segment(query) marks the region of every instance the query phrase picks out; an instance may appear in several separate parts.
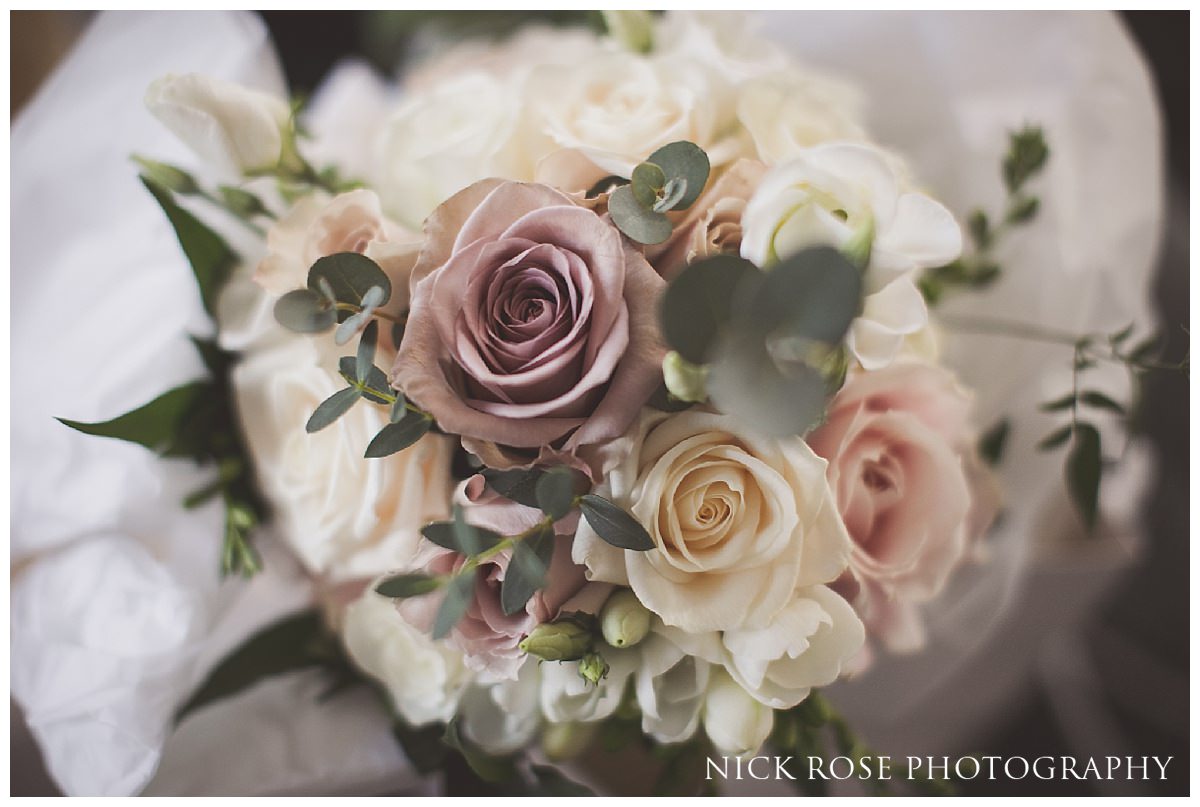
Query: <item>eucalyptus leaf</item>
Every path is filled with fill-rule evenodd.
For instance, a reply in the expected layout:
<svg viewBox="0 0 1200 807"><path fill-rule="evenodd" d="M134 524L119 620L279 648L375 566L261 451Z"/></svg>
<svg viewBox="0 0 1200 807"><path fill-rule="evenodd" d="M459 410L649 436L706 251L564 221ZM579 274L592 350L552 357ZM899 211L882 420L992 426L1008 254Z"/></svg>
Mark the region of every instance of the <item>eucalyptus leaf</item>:
<svg viewBox="0 0 1200 807"><path fill-rule="evenodd" d="M363 385L367 382L371 370L375 369L374 362L378 330L378 325L376 321L372 320L363 331L357 350L355 376L357 381Z"/></svg>
<svg viewBox="0 0 1200 807"><path fill-rule="evenodd" d="M214 316L217 296L227 280L237 262L237 257L224 240L205 224L175 202L170 191L156 182L143 176L141 180L163 210L175 231L178 240L192 269L206 312Z"/></svg>
<svg viewBox="0 0 1200 807"><path fill-rule="evenodd" d="M693 364L702 365L710 360L718 334L731 320L734 301L743 286L761 281L762 273L749 261L730 255L717 255L697 262L685 268L668 286L660 301L660 319L663 335L668 345Z"/></svg>
<svg viewBox="0 0 1200 807"><path fill-rule="evenodd" d="M320 333L328 330L336 324L337 312L320 294L306 288L287 292L276 301L273 311L275 319L285 328L298 333Z"/></svg>
<svg viewBox="0 0 1200 807"><path fill-rule="evenodd" d="M535 592L544 586L554 549L554 531L547 525L543 525L540 529L516 543L501 588L501 608L506 615L512 615L522 611Z"/></svg>
<svg viewBox="0 0 1200 807"><path fill-rule="evenodd" d="M381 596L396 599L401 599L419 596L435 591L441 585L439 580L426 574L413 572L394 575L382 580L375 588L375 592Z"/></svg>
<svg viewBox="0 0 1200 807"><path fill-rule="evenodd" d="M1068 491L1089 533L1094 528L1097 517L1098 500L1102 471L1101 439L1098 431L1089 424L1080 423L1075 426L1071 449L1068 455L1065 469Z"/></svg>
<svg viewBox="0 0 1200 807"><path fill-rule="evenodd" d="M493 546L503 538L496 533L470 524L466 521L463 508L456 503L453 508L453 519L451 526L453 539L461 552L468 556L474 556Z"/></svg>
<svg viewBox="0 0 1200 807"><path fill-rule="evenodd" d="M136 154L131 157L141 167L141 173L151 181L156 183L168 190L184 195L192 195L199 192L199 185L189 173L175 166L149 159Z"/></svg>
<svg viewBox="0 0 1200 807"><path fill-rule="evenodd" d="M383 300L380 305L389 300L393 289L389 278L373 260L361 254L350 252L343 252L318 259L309 270L307 286L315 291L320 291L320 279L325 278L337 301L358 306L372 286L379 286L383 291Z"/></svg>
<svg viewBox="0 0 1200 807"><path fill-rule="evenodd" d="M227 185L221 185L218 189L225 207L232 213L240 218L247 219L266 213L267 211L262 201L255 195L243 189Z"/></svg>
<svg viewBox="0 0 1200 807"><path fill-rule="evenodd" d="M668 181L661 193L661 197L652 205L651 210L657 213L664 213L673 209L687 193L687 180L681 177L674 177Z"/></svg>
<svg viewBox="0 0 1200 807"><path fill-rule="evenodd" d="M610 501L594 494L587 494L581 497L580 504L583 516L591 528L601 539L618 548L636 551L646 551L655 547L655 543L646 530L634 517Z"/></svg>
<svg viewBox="0 0 1200 807"><path fill-rule="evenodd" d="M642 206L634 195L631 186L623 186L613 191L609 198L608 209L614 224L627 236L634 241L647 245L659 244L667 240L672 232L672 224L664 214L654 212Z"/></svg>
<svg viewBox="0 0 1200 807"><path fill-rule="evenodd" d="M835 248L821 246L803 250L781 261L765 274L765 279L738 300L738 326L758 330L763 333L780 331L832 344L840 343L853 320L862 308L863 294L861 274L855 266Z"/></svg>
<svg viewBox="0 0 1200 807"><path fill-rule="evenodd" d="M305 428L308 433L315 433L331 424L344 414L358 401L361 396L360 392L352 386L339 391L328 398L319 405L307 422Z"/></svg>
<svg viewBox="0 0 1200 807"><path fill-rule="evenodd" d="M502 496L510 500L529 507L535 508L539 507L536 494L537 483L544 471L540 469L524 469L498 470L485 468L481 472L491 488Z"/></svg>
<svg viewBox="0 0 1200 807"><path fill-rule="evenodd" d="M180 386L166 392L140 407L106 421L91 423L57 418L61 423L85 434L118 439L139 444L155 452L168 453L176 442L197 405L212 390L208 382L197 381Z"/></svg>
<svg viewBox="0 0 1200 807"><path fill-rule="evenodd" d="M408 417L397 423L390 423L377 433L368 446L364 455L367 458L380 458L389 456L405 449L414 444L432 428L432 420L427 417Z"/></svg>
<svg viewBox="0 0 1200 807"><path fill-rule="evenodd" d="M688 141L677 141L663 146L650 155L647 161L660 167L668 180L680 178L686 181L686 191L672 209L681 210L690 207L700 195L706 185L710 171L710 162L706 153L697 145Z"/></svg>
<svg viewBox="0 0 1200 807"><path fill-rule="evenodd" d="M467 524L470 537L466 541L462 540L459 529L457 529L454 521L432 522L421 529L421 534L433 543L471 557L490 548L504 539L499 534L489 529Z"/></svg>
<svg viewBox="0 0 1200 807"><path fill-rule="evenodd" d="M401 391L395 391L396 399L390 408L389 419L391 423L398 423L405 418L409 411L406 398Z"/></svg>
<svg viewBox="0 0 1200 807"><path fill-rule="evenodd" d="M357 357L347 357L339 358L339 373L350 385L364 384L363 394L366 399L375 403L384 404L392 404L390 398L394 393L391 389L386 376L380 368L373 366L368 372L365 383L357 380Z"/></svg>
<svg viewBox="0 0 1200 807"><path fill-rule="evenodd" d="M335 332L334 339L335 344L341 346L347 344L364 326L368 321L367 317L362 312L352 314L339 324Z"/></svg>
<svg viewBox="0 0 1200 807"><path fill-rule="evenodd" d="M556 521L567 515L572 508L575 496L575 476L569 468L555 468L544 473L536 483L535 494L540 510Z"/></svg>
<svg viewBox="0 0 1200 807"><path fill-rule="evenodd" d="M476 574L474 570L454 576L445 587L445 596L435 616L432 637L436 640L445 638L465 615L474 595Z"/></svg>
<svg viewBox="0 0 1200 807"><path fill-rule="evenodd" d="M827 387L825 379L817 369L803 364L790 365L784 373L754 333L738 332L722 342L711 366L708 378L708 391L713 402L722 410L736 417L758 434L768 437L780 437L803 434L820 421L824 412Z"/></svg>
<svg viewBox="0 0 1200 807"><path fill-rule="evenodd" d="M641 163L634 168L631 175L630 187L635 198L642 207L649 209L653 207L659 199L659 195L666 184L667 179L662 169L658 166L651 163Z"/></svg>

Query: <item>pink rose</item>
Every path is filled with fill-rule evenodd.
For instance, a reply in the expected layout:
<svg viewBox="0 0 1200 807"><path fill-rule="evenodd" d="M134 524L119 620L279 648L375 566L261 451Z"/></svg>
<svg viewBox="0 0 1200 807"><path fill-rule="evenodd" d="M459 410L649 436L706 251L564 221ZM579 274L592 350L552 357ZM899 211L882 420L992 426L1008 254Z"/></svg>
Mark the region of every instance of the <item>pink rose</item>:
<svg viewBox="0 0 1200 807"><path fill-rule="evenodd" d="M608 220L549 186L486 179L458 193L433 212L425 224L426 243L413 271L412 303L406 332L390 377L393 383L434 416L442 429L463 436L465 445L491 465L502 467L531 462L542 453L567 452L621 435L660 382L661 347L656 326L656 304L664 282Z"/></svg>
<svg viewBox="0 0 1200 807"><path fill-rule="evenodd" d="M511 551L504 551L481 563L476 571L474 598L465 616L450 633L448 641L463 652L468 666L499 679L514 679L526 655L518 648L519 641L537 625L554 619L564 612L580 611L596 613L611 590L611 586L586 582L584 567L574 564L571 558L571 543L579 518L578 512L573 512L555 524L556 541L544 588L533 595L523 611L510 615L504 614L500 598L501 588L511 557ZM465 507L466 521L506 536L518 534L540 521L543 515L537 510L504 499L485 487L483 477L477 475L464 482L457 497ZM458 571L467 560L463 555L427 542L420 567L430 575L443 575ZM432 596L400 601L398 607L404 619L423 630L429 630L442 600L440 596Z"/></svg>
<svg viewBox="0 0 1200 807"><path fill-rule="evenodd" d="M968 421L969 400L949 372L927 364L904 363L852 376L831 403L827 421L808 438L813 450L829 461L827 474L840 512L854 544L848 569L835 586L851 601L871 633L894 652L915 650L926 642L918 605L939 595L952 571L964 560L972 541L991 519L981 515L973 488L975 463Z"/></svg>

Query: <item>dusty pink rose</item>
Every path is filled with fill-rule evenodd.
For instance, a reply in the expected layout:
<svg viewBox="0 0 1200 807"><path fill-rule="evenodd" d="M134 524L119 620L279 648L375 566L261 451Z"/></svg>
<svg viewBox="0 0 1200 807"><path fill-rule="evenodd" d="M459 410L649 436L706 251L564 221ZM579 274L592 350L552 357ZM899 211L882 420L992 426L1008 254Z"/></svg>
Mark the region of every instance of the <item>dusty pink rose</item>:
<svg viewBox="0 0 1200 807"><path fill-rule="evenodd" d="M607 219L549 186L487 179L463 190L433 212L425 225L426 241L413 273L412 301L407 329L390 379L420 406L432 413L443 430L463 436L465 445L493 466L529 463L541 452L567 452L621 435L659 383L663 351L656 328L656 303L664 284L642 256Z"/></svg>
<svg viewBox="0 0 1200 807"><path fill-rule="evenodd" d="M913 650L925 644L925 633L917 605L939 595L950 573L966 558L971 541L991 517L981 518L972 489L973 448L968 422L969 400L948 371L926 364L900 363L881 370L854 375L832 401L827 421L808 438L812 449L829 461L828 477L841 514L854 545L849 566L837 587L852 603L872 635L894 652Z"/></svg>
<svg viewBox="0 0 1200 807"><path fill-rule="evenodd" d="M463 652L468 666L498 679L515 679L525 656L517 644L537 625L555 618L561 613L576 611L597 613L612 587L586 581L583 568L571 560L571 542L580 515L575 511L555 524L556 543L547 577L547 586L533 595L522 612L512 615L504 614L500 598L501 587L511 558L511 551L504 551L480 564L476 572L474 598L465 616L451 632L448 640ZM456 498L464 507L467 521L506 536L518 534L541 520L542 514L537 510L504 499L485 487L482 476L474 476L463 483ZM467 560L462 555L427 542L421 561L421 568L429 574L440 575L456 572ZM406 620L425 631L431 628L441 596L431 595L423 598L401 601L398 607Z"/></svg>

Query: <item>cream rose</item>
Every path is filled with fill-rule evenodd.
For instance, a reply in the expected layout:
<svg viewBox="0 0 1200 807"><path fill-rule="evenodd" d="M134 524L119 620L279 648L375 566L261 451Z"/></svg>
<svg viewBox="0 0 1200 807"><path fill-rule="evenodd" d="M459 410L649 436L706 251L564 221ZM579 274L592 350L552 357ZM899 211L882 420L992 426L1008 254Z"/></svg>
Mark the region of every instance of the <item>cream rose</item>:
<svg viewBox="0 0 1200 807"><path fill-rule="evenodd" d="M153 82L145 94L145 104L156 117L200 156L215 167L229 175L242 175L273 168L281 161L285 132L291 114L288 104L282 99L229 82L197 74L165 76Z"/></svg>
<svg viewBox="0 0 1200 807"><path fill-rule="evenodd" d="M865 136L862 120L863 99L855 87L821 75L788 69L757 77L745 83L739 90L737 102L737 119L753 142L758 158L770 166L798 155L804 148L835 140L864 140Z"/></svg>
<svg viewBox="0 0 1200 807"><path fill-rule="evenodd" d="M730 417L692 410L671 416L647 410L630 433L614 446L614 456L626 456L609 474L600 492L630 510L651 535L656 547L644 552L620 550L604 542L582 521L573 548L575 560L586 566L592 579L630 586L643 604L668 624L689 632L765 627L790 600L796 588L832 581L845 569L851 542L837 515L825 476L825 464L800 440L765 441L743 433Z"/></svg>
<svg viewBox="0 0 1200 807"><path fill-rule="evenodd" d="M359 668L384 685L397 711L412 725L419 726L438 721L448 721L456 712L460 698L472 677L459 652L442 642L436 642L397 616L393 602L374 593L373 586L346 608L342 624L342 638L348 653Z"/></svg>
<svg viewBox="0 0 1200 807"><path fill-rule="evenodd" d="M961 252L961 232L952 215L943 206L924 194L905 191L885 153L864 144L832 143L804 150L769 172L747 204L742 219L741 255L765 268L808 246L825 244L841 248L865 233L873 233L870 262L866 270L864 312L852 323L847 346L865 369L876 369L891 362L903 346L906 337L921 330L929 320L926 308L913 279L917 270L952 262Z"/></svg>
<svg viewBox="0 0 1200 807"><path fill-rule="evenodd" d="M977 472L968 420L969 400L950 373L932 365L899 362L881 371L853 374L831 404L826 423L808 437L815 452L829 459L829 479L854 546L846 576L836 585L847 594L873 635L895 652L917 649L925 642L918 606L939 594L951 572L965 560L971 542L992 520L991 498L985 485L986 475Z"/></svg>
<svg viewBox="0 0 1200 807"><path fill-rule="evenodd" d="M364 459L363 452L375 434L389 422L387 409L362 401L333 424L314 434L305 433L305 424L319 403L347 385L335 371L337 356L319 354L315 341L297 336L272 349L252 354L234 370L232 380L242 427L264 493L273 505L281 532L310 571L337 580L374 576L412 562L421 538L419 530L426 523L448 517L453 484L450 472L454 443L450 438L430 434L405 451L380 459Z"/></svg>

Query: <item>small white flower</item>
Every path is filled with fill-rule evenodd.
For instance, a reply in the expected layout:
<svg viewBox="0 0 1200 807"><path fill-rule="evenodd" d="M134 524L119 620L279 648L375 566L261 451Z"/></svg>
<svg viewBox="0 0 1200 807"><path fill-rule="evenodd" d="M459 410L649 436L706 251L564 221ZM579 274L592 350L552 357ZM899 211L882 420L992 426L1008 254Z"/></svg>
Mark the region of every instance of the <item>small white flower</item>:
<svg viewBox="0 0 1200 807"><path fill-rule="evenodd" d="M290 114L289 105L282 99L229 82L197 74L165 76L153 82L146 92L145 103L155 116L200 156L228 175L241 175L273 169L281 160Z"/></svg>
<svg viewBox="0 0 1200 807"><path fill-rule="evenodd" d="M462 699L460 709L463 732L468 740L489 754L504 755L517 751L531 742L542 724L538 696L541 679L541 667L536 659L530 658L522 665L516 678L492 684L478 683L467 690Z"/></svg>
<svg viewBox="0 0 1200 807"><path fill-rule="evenodd" d="M714 668L708 689L705 695L703 721L706 733L721 755L747 757L755 755L769 736L773 727L773 710L752 697L722 669Z"/></svg>
<svg viewBox="0 0 1200 807"><path fill-rule="evenodd" d="M375 594L372 587L348 607L344 615L342 631L343 641L349 654L359 668L384 684L397 711L412 725L419 726L438 721L447 721L454 715L463 692L470 681L470 673L463 662L461 653L442 642L436 642L401 618L392 601Z"/></svg>
<svg viewBox="0 0 1200 807"><path fill-rule="evenodd" d="M609 665L608 674L595 684L586 681L580 673L578 662L549 662L542 664L542 677L540 699L543 715L552 722L588 722L602 720L611 715L620 704L626 683L636 670L638 657L637 650L620 650L604 647L599 653Z"/></svg>
<svg viewBox="0 0 1200 807"><path fill-rule="evenodd" d="M686 653L659 631L655 629L639 647L641 657L635 680L635 689L639 706L642 712L642 729L646 734L663 743L681 742L690 738L698 728L705 695L708 689L712 665L698 656Z"/></svg>

